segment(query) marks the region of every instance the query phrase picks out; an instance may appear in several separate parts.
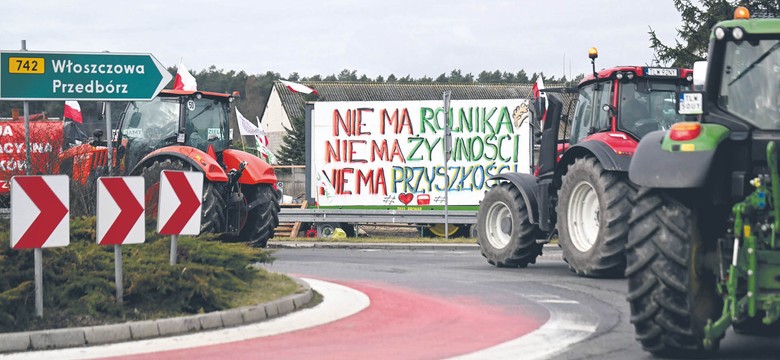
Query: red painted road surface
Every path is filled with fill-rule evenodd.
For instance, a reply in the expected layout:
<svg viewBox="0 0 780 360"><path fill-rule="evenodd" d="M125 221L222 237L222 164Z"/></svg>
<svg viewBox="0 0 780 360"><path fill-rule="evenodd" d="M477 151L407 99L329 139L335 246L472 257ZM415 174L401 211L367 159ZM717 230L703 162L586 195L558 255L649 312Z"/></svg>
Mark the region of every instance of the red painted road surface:
<svg viewBox="0 0 780 360"><path fill-rule="evenodd" d="M469 353L515 339L536 329L547 320L549 314L524 314L517 310L511 311L495 305L487 305L470 298L445 298L421 294L397 287L365 283L338 283L365 293L371 300L370 306L357 314L322 326L279 335L217 345L113 358L118 359L337 359L440 359Z"/></svg>

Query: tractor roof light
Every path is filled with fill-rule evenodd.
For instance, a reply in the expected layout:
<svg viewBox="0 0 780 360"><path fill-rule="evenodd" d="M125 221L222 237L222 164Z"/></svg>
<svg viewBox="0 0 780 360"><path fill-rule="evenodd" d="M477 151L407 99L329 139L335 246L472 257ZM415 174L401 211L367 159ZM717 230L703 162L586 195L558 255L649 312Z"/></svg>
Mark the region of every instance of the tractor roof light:
<svg viewBox="0 0 780 360"><path fill-rule="evenodd" d="M634 72L629 71L626 75L629 80L632 80L635 76Z"/></svg>
<svg viewBox="0 0 780 360"><path fill-rule="evenodd" d="M750 19L750 14L749 10L745 7L744 6L740 6L735 9L734 14L734 19L746 19L744 20Z"/></svg>
<svg viewBox="0 0 780 360"><path fill-rule="evenodd" d="M717 40L723 40L725 37L725 32L724 28L720 27L716 27L714 31L714 34Z"/></svg>
<svg viewBox="0 0 780 360"><path fill-rule="evenodd" d="M195 93L195 98L197 99L201 99L202 97L202 93L198 92Z"/></svg>
<svg viewBox="0 0 780 360"><path fill-rule="evenodd" d="M686 77L686 81L691 82L693 81L693 74L688 74Z"/></svg>
<svg viewBox="0 0 780 360"><path fill-rule="evenodd" d="M672 125L670 131L669 135L671 140L678 141L684 141L691 140L696 138L700 135L701 131L701 124L697 122L680 122Z"/></svg>
<svg viewBox="0 0 780 360"><path fill-rule="evenodd" d="M616 72L615 77L619 80L623 79L624 76L622 72Z"/></svg>
<svg viewBox="0 0 780 360"><path fill-rule="evenodd" d="M589 47L588 54L590 59L594 59L598 58L598 51L596 47L591 47L590 49Z"/></svg>
<svg viewBox="0 0 780 360"><path fill-rule="evenodd" d="M725 32L724 28L720 27L716 27L714 31L714 34L717 40L723 40L725 36Z"/></svg>
<svg viewBox="0 0 780 360"><path fill-rule="evenodd" d="M732 31L732 36L733 36L735 40L742 40L742 39L744 35L744 30L740 27L735 27Z"/></svg>

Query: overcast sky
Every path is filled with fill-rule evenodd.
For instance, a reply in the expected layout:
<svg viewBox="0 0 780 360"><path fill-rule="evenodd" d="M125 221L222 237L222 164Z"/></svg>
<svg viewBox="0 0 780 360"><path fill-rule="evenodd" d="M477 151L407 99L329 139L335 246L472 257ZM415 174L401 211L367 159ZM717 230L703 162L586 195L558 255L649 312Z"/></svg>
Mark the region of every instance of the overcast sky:
<svg viewBox="0 0 780 360"><path fill-rule="evenodd" d="M18 50L24 38L30 51L97 51L152 53L165 67L177 65L181 58L187 68L198 71L213 65L220 69L243 71L253 74L275 71L285 77L295 71L302 76L338 74L343 69L357 70L358 75L430 76L434 78L455 69L476 75L484 70L543 72L548 76L574 75L591 71L587 51L592 45L599 49L598 68L616 65L643 65L652 62L653 53L649 48L648 31L651 26L666 43L672 44L681 20L671 0L622 0L547 0L543 1L463 0L436 1L416 0L371 1L367 0L304 0L270 1L167 0L93 1L28 0L0 2L0 50Z"/></svg>

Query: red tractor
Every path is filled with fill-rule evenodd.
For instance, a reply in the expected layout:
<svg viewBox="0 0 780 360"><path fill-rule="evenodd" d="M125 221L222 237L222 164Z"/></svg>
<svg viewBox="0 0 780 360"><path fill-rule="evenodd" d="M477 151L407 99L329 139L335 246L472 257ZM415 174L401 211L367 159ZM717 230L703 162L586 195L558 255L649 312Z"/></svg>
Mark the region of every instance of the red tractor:
<svg viewBox="0 0 780 360"><path fill-rule="evenodd" d="M629 163L639 140L651 131L666 129L683 118L675 112L675 92L688 89L692 81L692 70L688 69L624 66L595 71L596 48L591 48L590 55L594 71L580 82L576 90L557 90L579 93L571 121L562 121L563 103L554 96L549 96L548 106L544 111L543 98L536 98L533 107L534 122L537 126L536 141L539 145L539 160L535 167L536 175L521 173L503 173L491 178L499 181L485 195L478 212L478 241L483 255L491 264L501 267L525 267L541 254L543 244L549 242L557 234L563 257L572 271L582 276L603 277L623 276L626 262L624 250L628 231L628 220L636 187L627 178ZM548 96L556 90L547 90Z"/></svg>
<svg viewBox="0 0 780 360"><path fill-rule="evenodd" d="M161 170L201 171L205 178L202 199L201 233L219 233L226 240L246 242L263 248L273 236L278 220L280 192L276 189L277 180L273 167L252 154L230 148L228 117L233 96L227 94L199 91L164 90L151 101L134 101L129 103L122 115L114 142L113 175L135 175L145 177L147 215L156 216ZM98 130L95 135L98 140L71 148L61 154L62 168L82 184L89 184L97 174L104 174L102 168L106 163L106 143L98 139L103 133Z"/></svg>

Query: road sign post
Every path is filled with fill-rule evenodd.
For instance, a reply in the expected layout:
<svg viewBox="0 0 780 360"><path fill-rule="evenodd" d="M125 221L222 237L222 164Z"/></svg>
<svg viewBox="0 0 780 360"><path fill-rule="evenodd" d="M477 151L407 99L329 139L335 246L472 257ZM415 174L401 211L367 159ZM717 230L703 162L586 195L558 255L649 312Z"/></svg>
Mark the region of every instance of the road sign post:
<svg viewBox="0 0 780 360"><path fill-rule="evenodd" d="M60 52L0 51L0 100L77 100L110 101L151 100L173 77L151 54L111 53L70 53Z"/></svg>
<svg viewBox="0 0 780 360"><path fill-rule="evenodd" d="M69 242L69 178L64 175L51 175L49 176L14 176L11 180L11 248L16 249L34 249L35 272L36 306L36 316L43 317L42 268L42 252L41 248L67 246Z"/></svg>
<svg viewBox="0 0 780 360"><path fill-rule="evenodd" d="M97 243L101 245L113 245L115 256L115 272L116 294L117 303L121 305L123 301L123 282L121 244L136 244L143 243L145 239L144 228L144 177L98 177L97 198Z"/></svg>
<svg viewBox="0 0 780 360"><path fill-rule="evenodd" d="M191 172L163 170L160 177L158 208L158 233L164 235L171 235L171 246L170 261L171 265L176 265L178 235L196 235L200 234L201 216L201 195L203 191L203 174L199 172Z"/></svg>
<svg viewBox="0 0 780 360"><path fill-rule="evenodd" d="M450 159L452 151L452 136L449 122L449 118L451 95L451 91L443 91L443 100L445 139L444 170L445 168L444 210L444 215L445 219L444 223L445 241L447 241L449 235L448 212L448 190L450 185L448 166L448 160Z"/></svg>

